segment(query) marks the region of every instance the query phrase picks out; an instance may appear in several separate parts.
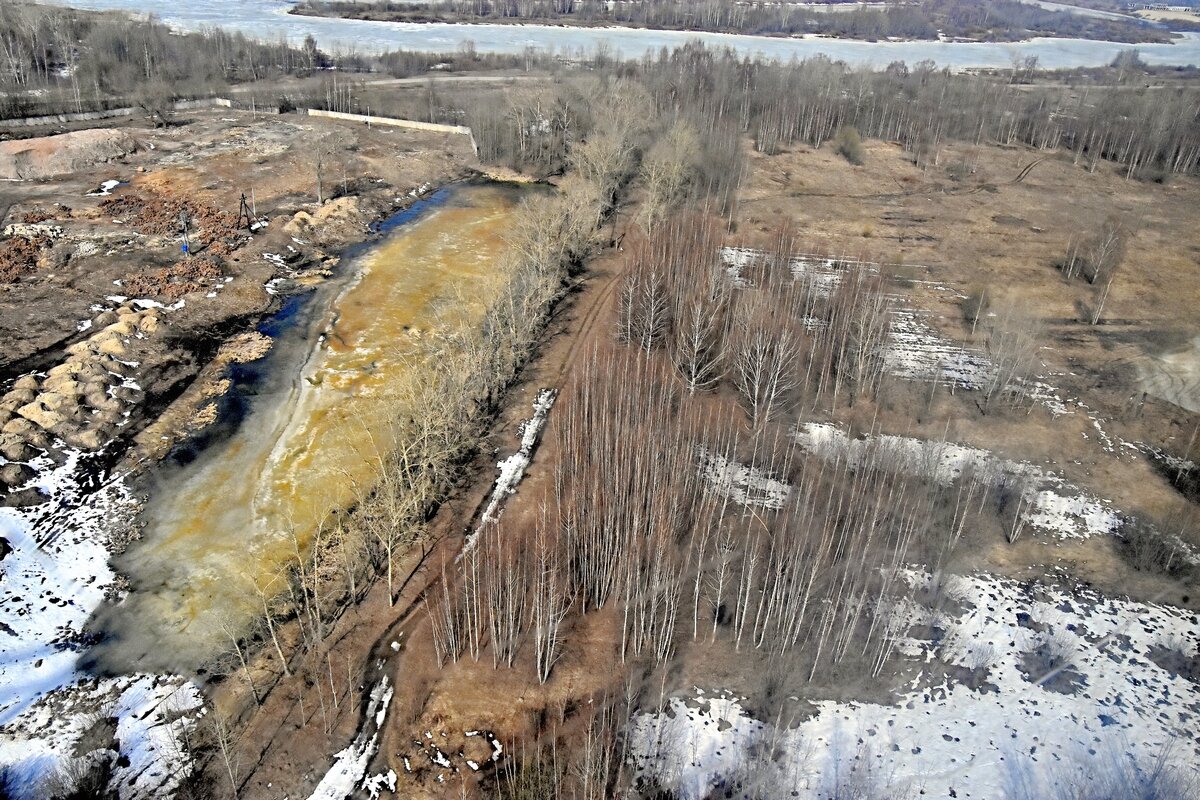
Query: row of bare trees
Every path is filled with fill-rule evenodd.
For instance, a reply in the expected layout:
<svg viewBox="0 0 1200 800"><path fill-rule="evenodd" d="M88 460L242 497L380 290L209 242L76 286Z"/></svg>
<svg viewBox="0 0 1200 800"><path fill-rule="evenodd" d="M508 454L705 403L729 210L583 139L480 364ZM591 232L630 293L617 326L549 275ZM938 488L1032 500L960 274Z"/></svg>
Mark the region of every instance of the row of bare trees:
<svg viewBox="0 0 1200 800"><path fill-rule="evenodd" d="M779 229L766 250L721 250L721 229L714 219L694 214L676 215L647 236L638 237L628 246L628 266L618 294L616 338L647 353L661 348L668 352L689 393L711 389L724 382L735 388L754 427L794 407L831 408L877 392L885 375L881 354L888 342L891 300L885 275L874 265L857 260L796 257L797 236L787 228ZM735 284L753 281L754 291L735 291Z"/></svg>
<svg viewBox="0 0 1200 800"><path fill-rule="evenodd" d="M732 52L690 44L637 63L639 77L658 107L685 116L702 137L728 124L754 139L756 148L769 154L798 141L815 147L835 136L838 130L851 125L865 137L901 142L920 165L934 165L947 141L1027 145L1048 150L1063 147L1073 151L1078 162L1093 170L1104 159L1125 164L1129 175L1155 169L1168 173L1191 173L1200 168L1200 108L1195 87L1183 86L1152 92L1127 91L1120 86L1092 86L1077 90L1053 85L1018 85L997 75L954 74L927 61L910 66L898 61L881 71L818 58L788 64L748 60ZM1099 80L1113 82L1123 79L1116 70L1098 72Z"/></svg>
<svg viewBox="0 0 1200 800"><path fill-rule="evenodd" d="M625 660L662 665L687 641L722 641L763 658L789 656L813 680L821 670L848 660L866 664L870 675L877 675L891 656L908 623L894 612L898 600L912 590L902 571L909 563L928 563L933 570L948 561L966 529L997 510L998 476L968 469L955 481L939 480L940 457L931 457L925 469L912 469L912 455L881 441L853 453L809 454L800 450L789 426L768 425L745 432L739 414L711 395L689 395L662 355L628 347L598 350L575 375L557 402L549 433L556 456L554 483L532 532L504 523L488 529L485 540L442 582L442 595L429 605L440 659L491 658L496 668L515 666L523 649L540 682L549 678L569 617L614 608L621 625L620 654ZM776 504L739 501L702 470L700 452L718 452L726 464L744 459L761 472L787 480L787 498Z"/></svg>

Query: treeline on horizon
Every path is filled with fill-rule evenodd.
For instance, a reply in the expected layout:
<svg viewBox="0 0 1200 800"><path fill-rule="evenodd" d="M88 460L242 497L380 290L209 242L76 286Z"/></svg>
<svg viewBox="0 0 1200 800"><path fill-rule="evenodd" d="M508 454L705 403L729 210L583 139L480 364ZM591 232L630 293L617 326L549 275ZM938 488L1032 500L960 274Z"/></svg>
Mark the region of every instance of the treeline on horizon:
<svg viewBox="0 0 1200 800"><path fill-rule="evenodd" d="M631 81L646 89L658 114L677 119L693 131L704 150L702 161L715 182L729 170L741 141L749 137L757 151L772 154L796 145L818 147L851 126L862 136L900 143L920 167L936 165L941 148L950 141L1069 150L1079 165L1093 170L1105 160L1123 164L1129 177L1157 180L1200 170L1200 84L1164 87L1152 92L1131 90L1135 76L1146 74L1135 53L1124 56L1104 72L1116 85L1074 87L1021 83L1020 69L1007 76L950 72L927 61L911 66L896 61L883 70L852 66L820 57L787 63L752 60L734 52L692 44L630 62L607 61L598 56L584 67L588 73ZM560 102L551 89L513 92L505 105L470 89L429 86L421 96L396 97L387 102L376 93L370 101L377 113L471 126L482 157L546 176L560 170L572 142L587 138L587 109ZM366 99L360 88L340 110L362 111Z"/></svg>
<svg viewBox="0 0 1200 800"><path fill-rule="evenodd" d="M934 0L825 12L788 3L768 2L731 3L717 0L449 0L420 3L389 0L348 3L323 0L304 0L291 13L350 18L418 22L544 22L586 25L619 25L649 28L790 36L810 34L869 40L889 38L935 40L941 36L983 41L1014 41L1039 36L1056 36L1126 42L1168 42L1171 36L1158 26L1133 20L1115 20L1049 10L1017 0Z"/></svg>
<svg viewBox="0 0 1200 800"><path fill-rule="evenodd" d="M451 55L396 51L376 56L329 56L310 37L299 48L282 41L270 45L222 30L176 35L158 21L21 4L0 5L0 42L6 65L0 76L0 114L58 113L124 103L139 95L164 94L172 98L206 96L234 84L291 75L325 74L325 83L339 82L334 93L314 84L287 97L267 86L282 103L361 111L372 101L375 113L470 125L485 161L503 161L547 175L561 169L571 143L587 137L579 105L569 107L529 90L500 102L488 91L429 86L422 97L396 92L368 100L364 83L345 73L427 74L432 70L545 70L558 79L574 70L590 73L604 80L625 79L645 86L659 111L684 121L710 150L731 151L748 135L760 152L773 153L794 144L818 146L851 125L863 136L901 143L917 163L935 162L941 144L950 140L1072 150L1077 161L1093 170L1104 159L1125 165L1129 176L1156 178L1200 170L1200 88L1181 83L1149 92L1061 85L1078 74L1062 73L1053 85L1028 84L1036 75L1035 61L1004 74L956 74L927 61L910 66L898 61L882 71L819 58L785 63L759 60L694 43L629 61L616 61L602 48L570 65L541 50L509 55L481 55L468 46ZM1151 71L1129 52L1108 68L1087 74L1129 88Z"/></svg>
<svg viewBox="0 0 1200 800"><path fill-rule="evenodd" d="M318 48L311 36L297 47L282 37L274 42L261 42L243 34L214 27L198 33L176 33L155 18L7 1L0 3L0 119L99 110L169 97L175 99L210 96L232 85L290 76L304 76L332 68L354 71L378 70L414 74L448 62L455 69L527 68L531 57L400 53L371 58L350 54L336 58ZM548 63L549 55L538 61Z"/></svg>

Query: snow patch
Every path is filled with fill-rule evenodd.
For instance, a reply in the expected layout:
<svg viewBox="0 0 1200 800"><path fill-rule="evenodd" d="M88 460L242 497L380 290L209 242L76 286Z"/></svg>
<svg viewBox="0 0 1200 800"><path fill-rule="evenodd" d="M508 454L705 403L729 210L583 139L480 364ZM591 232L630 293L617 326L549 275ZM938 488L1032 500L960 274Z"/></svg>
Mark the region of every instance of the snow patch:
<svg viewBox="0 0 1200 800"><path fill-rule="evenodd" d="M83 678L73 685L53 691L0 729L0 763L7 767L13 779L14 798L40 798L43 780L67 765L109 760L115 764L110 784L121 800L147 800L170 797L194 767L187 743L200 717L206 712L197 686L179 676L142 675L102 679Z"/></svg>
<svg viewBox="0 0 1200 800"><path fill-rule="evenodd" d="M118 479L90 489L80 479L85 456L81 451L66 449L63 464L56 466L44 455L29 464L38 474L33 483L48 499L44 504L26 508L0 508L0 536L7 540L11 550L0 563L0 726L6 726L40 696L76 681L76 663L85 623L104 598L115 577L109 566L107 539L113 521L131 513L135 504L125 485Z"/></svg>
<svg viewBox="0 0 1200 800"><path fill-rule="evenodd" d="M983 353L958 344L943 336L924 320L922 313L912 309L893 308L890 320L890 334L882 352L884 367L891 374L911 380L934 381L968 389L978 389L985 385L994 369L991 363Z"/></svg>
<svg viewBox="0 0 1200 800"><path fill-rule="evenodd" d="M967 610L947 620L947 635L940 644L914 640L910 645L918 658L986 672L981 687L920 676L895 705L817 702L816 714L793 727L754 720L736 697L673 697L662 712L636 716L630 727L630 759L640 777L653 778L685 800L704 797L714 787L736 788L735 775L752 784L760 796L814 798L831 796L837 782L881 790L878 796L985 798L1061 796L1052 789L1110 786L1113 779L1135 781L1167 752L1172 774L1193 786L1200 777L1200 745L1194 737L1196 715L1200 712L1200 686L1154 662L1151 654L1167 646L1190 658L1198 652L1196 618L1184 610L1023 584L991 576L950 577L945 591ZM1051 641L1063 670L1029 672L1029 654ZM905 610L915 623L929 610L915 607ZM1065 687L1060 677L1069 671L1071 682Z"/></svg>
<svg viewBox="0 0 1200 800"><path fill-rule="evenodd" d="M1029 463L1003 459L986 450L953 443L890 435L852 438L844 431L832 425L821 423L801 423L794 432L797 442L808 452L830 459L843 459L854 469L870 456L874 463L899 471L926 477L948 486L969 468L986 481L1004 482L1019 489L1028 507L1022 511L1022 519L1043 531L1064 538L1084 538L1115 533L1122 524L1122 516L1106 501L1089 495L1068 483L1060 476Z"/></svg>
<svg viewBox="0 0 1200 800"><path fill-rule="evenodd" d="M351 744L335 756L335 762L312 793L309 800L345 800L360 785L371 793L373 798L378 796L378 786L373 790L368 786L375 786L380 776L365 778L367 767L377 751L379 734L394 692L385 676L371 691L366 717L368 721L360 730ZM396 776L392 773L393 785Z"/></svg>
<svg viewBox="0 0 1200 800"><path fill-rule="evenodd" d="M469 552L488 523L498 520L502 510L502 505L508 496L514 493L523 476L537 446L556 394L553 389L541 389L533 402L533 416L522 424L520 446L516 453L498 462L498 475L487 506L474 533L466 541L461 555Z"/></svg>
<svg viewBox="0 0 1200 800"><path fill-rule="evenodd" d="M89 193L85 196L96 197L103 197L111 195L113 189L119 186L121 182L116 179L109 179L102 182L97 190Z"/></svg>
<svg viewBox="0 0 1200 800"><path fill-rule="evenodd" d="M790 485L771 477L766 472L727 458L704 447L696 448L701 473L715 493L727 497L744 506L754 506L776 510L783 508L791 489Z"/></svg>

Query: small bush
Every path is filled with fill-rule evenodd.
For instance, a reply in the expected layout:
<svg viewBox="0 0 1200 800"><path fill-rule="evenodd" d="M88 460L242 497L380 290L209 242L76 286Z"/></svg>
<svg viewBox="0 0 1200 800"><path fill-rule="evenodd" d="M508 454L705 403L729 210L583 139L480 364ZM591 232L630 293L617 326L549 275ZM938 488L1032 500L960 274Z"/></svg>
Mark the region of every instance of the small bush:
<svg viewBox="0 0 1200 800"><path fill-rule="evenodd" d="M858 131L852 126L844 126L838 130L833 140L835 151L853 165L861 165L865 163L865 149Z"/></svg>
<svg viewBox="0 0 1200 800"><path fill-rule="evenodd" d="M55 774L49 777L41 789L49 800L115 800L117 792L110 787L113 774L113 764L108 756L66 759Z"/></svg>
<svg viewBox="0 0 1200 800"><path fill-rule="evenodd" d="M980 318L987 315L990 300L987 290L982 287L976 287L962 300L961 309L965 321L973 326L977 324Z"/></svg>
<svg viewBox="0 0 1200 800"><path fill-rule="evenodd" d="M1133 518L1123 525L1120 534L1119 550L1126 562L1137 571L1177 578L1185 578L1196 571L1185 543L1175 536L1164 533L1151 523Z"/></svg>

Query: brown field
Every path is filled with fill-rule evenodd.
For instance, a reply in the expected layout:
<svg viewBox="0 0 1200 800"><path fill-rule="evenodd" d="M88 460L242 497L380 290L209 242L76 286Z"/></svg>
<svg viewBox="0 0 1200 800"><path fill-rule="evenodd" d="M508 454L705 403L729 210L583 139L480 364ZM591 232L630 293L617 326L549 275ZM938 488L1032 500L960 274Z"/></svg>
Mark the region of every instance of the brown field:
<svg viewBox="0 0 1200 800"><path fill-rule="evenodd" d="M783 218L793 221L814 252L847 255L906 265L902 274L943 284L964 294L978 287L989 290L995 307L1008 301L1044 324L1043 367L1062 398L1080 400L1088 408L1055 418L1044 411L1008 418L982 417L967 398L946 398L922 429L889 432L939 437L949 422L947 438L1050 467L1126 511L1168 516L1190 506L1141 453L1120 446L1119 440L1145 443L1182 457L1200 416L1152 394L1144 397L1137 370L1148 358L1187 343L1200 323L1200 238L1197 234L1200 182L1184 178L1161 184L1129 180L1107 163L1091 174L1063 154L1019 148L949 146L939 154L938 165L922 171L897 146L871 141L865 166L853 167L829 149L796 148L779 156L754 156L737 215L737 236L752 239ZM1065 283L1053 265L1064 256L1071 236L1091 229L1110 214L1127 220L1136 232L1099 326L1084 324L1080 310L1091 300L1086 282ZM955 294L919 291L918 305L934 312L938 329L951 340L973 341ZM1094 541L1072 556L1082 578L1118 591L1132 591L1108 573L1106 546ZM1012 571L1011 555L996 552L989 566ZM1097 417L1116 447L1106 450L1091 417ZM1030 558L1054 561L1058 554L1031 546ZM1011 183L1022 167L1038 162L1023 182Z"/></svg>

